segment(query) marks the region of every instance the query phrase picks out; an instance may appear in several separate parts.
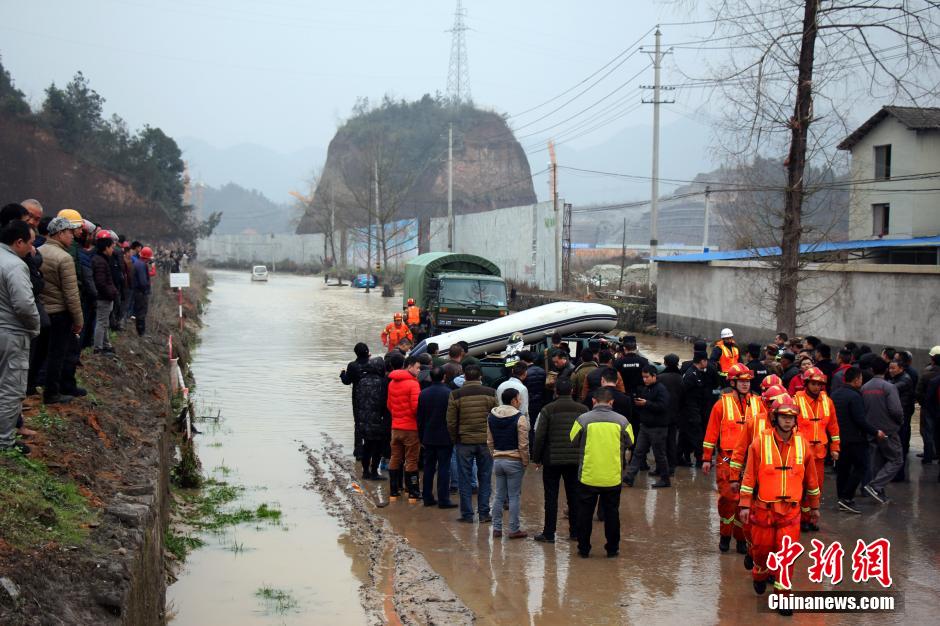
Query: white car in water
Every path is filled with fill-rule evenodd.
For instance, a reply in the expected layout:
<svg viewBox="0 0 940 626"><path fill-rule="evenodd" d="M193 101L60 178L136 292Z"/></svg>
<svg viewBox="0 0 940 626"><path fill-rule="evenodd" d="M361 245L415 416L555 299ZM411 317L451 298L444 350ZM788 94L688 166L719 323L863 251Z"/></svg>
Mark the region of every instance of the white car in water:
<svg viewBox="0 0 940 626"><path fill-rule="evenodd" d="M254 281L266 282L268 279L268 272L266 266L262 265L257 265L252 268L251 279L254 283Z"/></svg>

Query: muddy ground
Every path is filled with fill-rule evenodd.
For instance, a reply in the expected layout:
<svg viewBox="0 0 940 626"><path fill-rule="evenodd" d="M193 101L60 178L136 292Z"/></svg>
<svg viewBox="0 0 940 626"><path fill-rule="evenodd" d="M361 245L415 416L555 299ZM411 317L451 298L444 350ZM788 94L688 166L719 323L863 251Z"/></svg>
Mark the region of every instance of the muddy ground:
<svg viewBox="0 0 940 626"><path fill-rule="evenodd" d="M354 468L345 455L341 446L324 434L324 444L317 451L302 446L301 451L307 455L311 477L308 487L318 492L330 513L339 519L352 538L368 568L368 582L360 586L361 601L372 624L468 624L474 621L474 614L454 593L441 576L432 569L423 555L409 544L408 540L395 532L385 518L375 513L376 509L388 503L380 494L357 481Z"/></svg>
<svg viewBox="0 0 940 626"><path fill-rule="evenodd" d="M77 375L89 394L64 405L45 406L34 395L24 405L25 425L38 433L25 441L33 448L28 463L22 457L6 456L0 462L6 482L0 483L0 505L13 529L0 536L0 575L6 582L0 592L0 624L116 624L129 617L121 612L141 600L131 578L140 568L141 547L154 537L154 511L159 510L165 480L160 437L167 427L170 408L167 385L167 335L173 332L177 352L184 361L188 356L185 346L195 340L199 306L191 296L185 303L186 328L180 337L174 295L159 280L152 299L147 336L139 338L131 327L113 337L116 356L94 355L87 348ZM162 612L162 561L158 571L147 572L150 598L145 602ZM25 500L14 489L17 479L37 479L43 492ZM24 522L36 514L46 517L34 533L15 533L17 516ZM69 518L57 518L56 511L66 510L58 499L76 490L80 495L77 502L70 501ZM206 274L194 271L190 294L205 293Z"/></svg>

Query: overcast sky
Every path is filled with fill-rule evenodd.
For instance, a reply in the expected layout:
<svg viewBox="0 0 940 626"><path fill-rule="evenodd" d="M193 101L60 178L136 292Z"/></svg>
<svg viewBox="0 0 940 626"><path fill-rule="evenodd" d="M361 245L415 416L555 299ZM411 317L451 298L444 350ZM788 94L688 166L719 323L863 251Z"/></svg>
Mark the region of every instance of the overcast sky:
<svg viewBox="0 0 940 626"><path fill-rule="evenodd" d="M220 147L251 141L283 152L326 144L359 95L377 99L387 92L408 99L446 88L454 7L454 0L413 0L408 2L265 0L33 0L0 3L0 55L19 87L37 105L50 81L63 85L80 69L107 101L107 113L120 113L134 128L149 122L178 137L193 136ZM464 3L472 30L467 35L471 90L477 104L511 114L531 108L578 82L645 34L660 20L686 21L696 15L672 12L667 4L613 0L588 2L470 0ZM629 123L645 122L652 112L644 106L623 122L612 124L580 139L597 143ZM649 58L637 53L608 79L611 89L644 68ZM690 35L690 27L665 28L667 38ZM632 85L619 93L640 98L640 91ZM633 81L652 83L650 70ZM534 113L516 122L519 126L538 116ZM693 52L682 60L694 67ZM546 124L535 124L526 130L537 131Z"/></svg>

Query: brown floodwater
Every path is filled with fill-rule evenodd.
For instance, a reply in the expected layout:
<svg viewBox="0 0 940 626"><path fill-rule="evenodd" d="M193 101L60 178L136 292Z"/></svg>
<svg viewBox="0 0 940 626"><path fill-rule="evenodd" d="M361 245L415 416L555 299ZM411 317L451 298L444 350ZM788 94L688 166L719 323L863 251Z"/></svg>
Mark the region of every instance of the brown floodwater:
<svg viewBox="0 0 940 626"><path fill-rule="evenodd" d="M278 504L284 513L282 526L238 527L221 537L206 535L207 546L193 552L167 597L179 624L324 623L363 623L368 620L360 604L360 585L368 584L367 565L348 533L326 512L317 492L306 489L308 466L299 444L317 450L326 432L345 446L351 462L352 424L348 390L337 379L356 341L363 340L378 349L378 332L401 301L347 288L325 287L321 279L273 275L268 285L249 284L247 273L215 272L212 299L194 366L200 403L222 412L222 424L203 437L199 452L208 473L221 466L231 468L230 480L246 485L245 502ZM531 537L523 540L492 539L490 525L458 525L455 512L398 502L377 510L420 552L482 623L560 624L565 623L739 623L757 618L779 621L776 616L758 612L760 604L738 554L721 555L717 550L718 526L713 479L694 469L679 468L671 489L652 490L643 474L621 497L622 550L618 559L602 558L602 524L594 523L594 557L583 561L567 537L567 522L561 514L557 544L538 544L530 538L540 530L543 515L541 476L530 466L523 485L522 524ZM836 512L833 474L826 475L820 537L826 544L839 539L846 550L844 575L851 579L851 553L857 539L890 538L894 589L903 596L903 611L885 615L796 615L793 623L933 623L940 611L940 535L934 531L940 510L935 464L925 473L913 455L920 448L917 434L912 442L912 481L887 487L895 502L883 507L859 497L862 516ZM688 359L691 346L679 340L638 335L641 352L658 361L668 351ZM274 612L253 595L262 585L290 591L298 606L283 613ZM796 564L795 589L815 589L807 580L807 555ZM835 589L878 591L877 583L859 585L844 581ZM232 543L243 543L244 551L232 551Z"/></svg>

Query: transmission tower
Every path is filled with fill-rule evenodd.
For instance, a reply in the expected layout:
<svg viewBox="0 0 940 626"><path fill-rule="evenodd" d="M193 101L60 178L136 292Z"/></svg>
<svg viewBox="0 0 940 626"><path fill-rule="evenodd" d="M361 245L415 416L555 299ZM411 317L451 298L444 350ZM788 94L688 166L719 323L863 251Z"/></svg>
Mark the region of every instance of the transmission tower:
<svg viewBox="0 0 940 626"><path fill-rule="evenodd" d="M465 32L470 29L465 23L466 11L462 6L461 0L457 1L453 27L446 32L452 33L452 44L449 67L447 87L447 97L454 104L470 101L469 75Z"/></svg>

